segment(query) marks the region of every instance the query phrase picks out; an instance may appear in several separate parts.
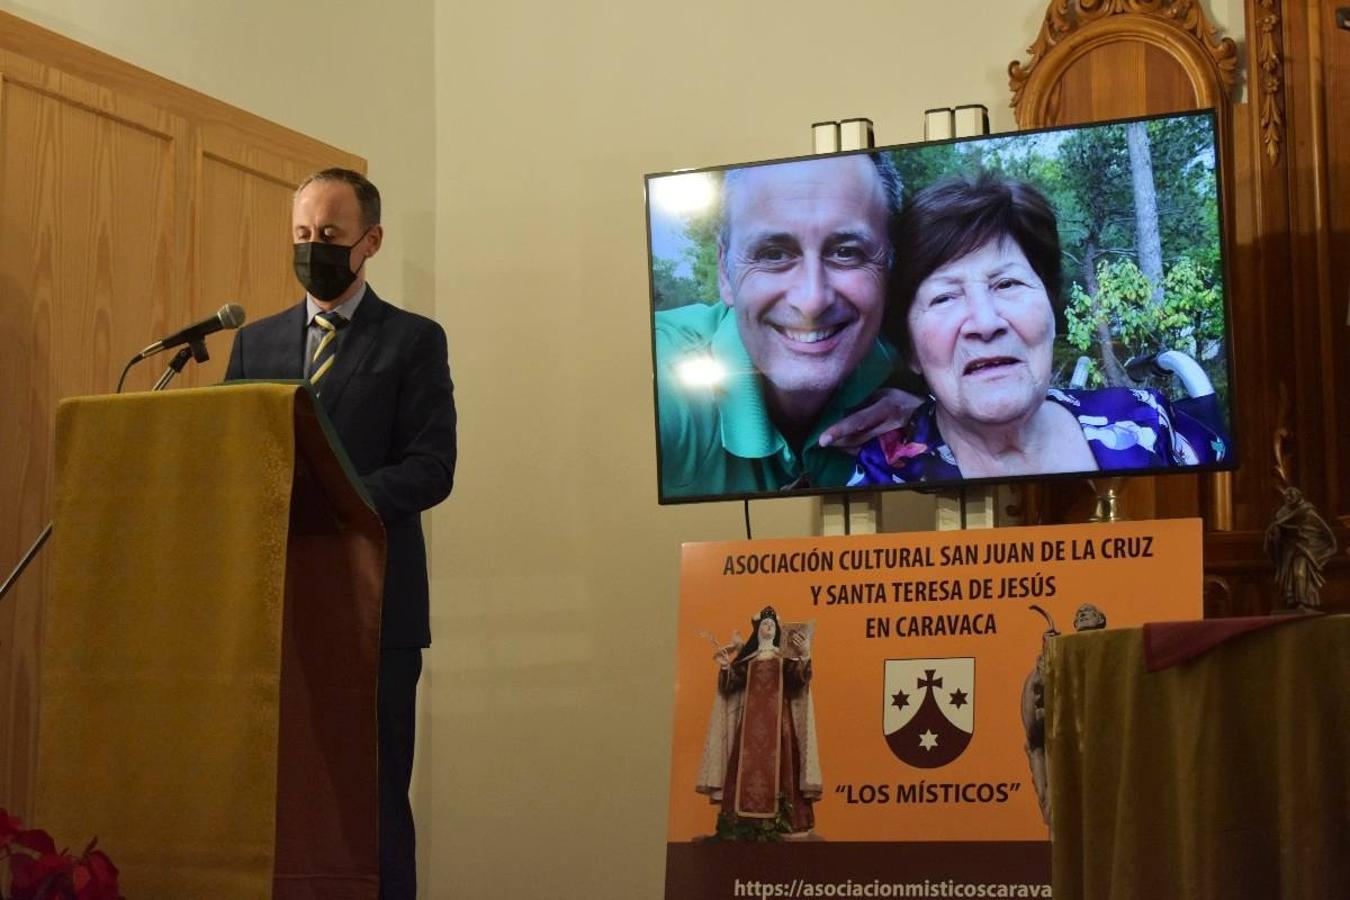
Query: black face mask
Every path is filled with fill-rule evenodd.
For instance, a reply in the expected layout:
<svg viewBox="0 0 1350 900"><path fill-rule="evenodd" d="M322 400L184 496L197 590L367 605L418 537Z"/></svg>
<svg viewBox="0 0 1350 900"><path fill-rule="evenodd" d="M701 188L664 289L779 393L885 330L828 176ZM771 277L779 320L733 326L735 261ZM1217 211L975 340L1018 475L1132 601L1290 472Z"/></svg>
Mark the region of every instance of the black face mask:
<svg viewBox="0 0 1350 900"><path fill-rule="evenodd" d="M350 246L319 242L297 243L293 245L293 268L297 278L311 296L320 301L327 302L334 300L349 288L356 278L356 274L350 268L350 251L364 238L367 231Z"/></svg>

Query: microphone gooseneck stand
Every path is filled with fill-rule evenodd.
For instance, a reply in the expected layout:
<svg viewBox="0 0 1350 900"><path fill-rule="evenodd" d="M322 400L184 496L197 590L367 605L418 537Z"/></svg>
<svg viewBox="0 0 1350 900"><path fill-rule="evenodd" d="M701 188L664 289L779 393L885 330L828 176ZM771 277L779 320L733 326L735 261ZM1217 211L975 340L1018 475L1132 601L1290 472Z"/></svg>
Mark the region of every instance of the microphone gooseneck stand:
<svg viewBox="0 0 1350 900"><path fill-rule="evenodd" d="M196 339L180 349L171 361L164 372L151 390L158 391L165 389L174 376L180 373L190 357L200 363L206 362L209 358L203 339Z"/></svg>
<svg viewBox="0 0 1350 900"><path fill-rule="evenodd" d="M198 363L207 362L209 356L203 339L199 338L190 342L176 353L163 374L153 387L151 391L159 391L165 389L174 376L180 373L189 359L195 359ZM0 587L0 600L2 600L51 536L53 524L49 521L45 527ZM131 367L143 357L137 355L124 369L118 383L116 393L121 394L123 380Z"/></svg>

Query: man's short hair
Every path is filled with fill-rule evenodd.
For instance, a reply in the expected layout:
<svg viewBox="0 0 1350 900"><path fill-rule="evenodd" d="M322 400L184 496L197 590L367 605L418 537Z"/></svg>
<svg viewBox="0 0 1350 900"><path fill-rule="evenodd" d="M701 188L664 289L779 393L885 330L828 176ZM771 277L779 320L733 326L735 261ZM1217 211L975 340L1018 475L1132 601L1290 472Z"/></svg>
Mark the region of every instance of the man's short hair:
<svg viewBox="0 0 1350 900"><path fill-rule="evenodd" d="M368 229L381 222L381 201L378 189L362 174L353 170L337 167L332 167L315 172L305 177L298 185L295 193L297 197L304 188L314 181L335 181L345 183L352 187L360 208L362 227Z"/></svg>
<svg viewBox="0 0 1350 900"><path fill-rule="evenodd" d="M874 165L883 190L886 205L888 226L894 222L902 203L902 184L900 175L890 156L884 153L867 153ZM719 249L725 249L730 246L729 198L736 185L750 168L739 168L726 171L723 175L720 197L718 243ZM808 162L811 160L801 160L798 162Z"/></svg>

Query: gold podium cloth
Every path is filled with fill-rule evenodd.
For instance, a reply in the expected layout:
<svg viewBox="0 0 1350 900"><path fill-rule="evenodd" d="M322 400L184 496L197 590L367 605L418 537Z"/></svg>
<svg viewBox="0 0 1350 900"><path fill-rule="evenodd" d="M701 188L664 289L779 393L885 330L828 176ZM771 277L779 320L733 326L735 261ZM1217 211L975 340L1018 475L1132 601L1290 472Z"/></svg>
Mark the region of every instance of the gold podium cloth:
<svg viewBox="0 0 1350 900"><path fill-rule="evenodd" d="M1064 635L1051 642L1046 683L1047 748L1052 809L1053 889L1056 900L1157 900L1163 898L1260 898L1264 900L1321 900L1350 897L1350 616L1311 618L1235 638L1190 661L1146 674L1141 628Z"/></svg>
<svg viewBox="0 0 1350 900"><path fill-rule="evenodd" d="M53 585L43 624L36 822L71 846L95 837L121 870L123 894L144 898L374 898L377 892L375 698L384 549L382 527L330 448L308 392L293 385L252 385L67 400L58 409Z"/></svg>

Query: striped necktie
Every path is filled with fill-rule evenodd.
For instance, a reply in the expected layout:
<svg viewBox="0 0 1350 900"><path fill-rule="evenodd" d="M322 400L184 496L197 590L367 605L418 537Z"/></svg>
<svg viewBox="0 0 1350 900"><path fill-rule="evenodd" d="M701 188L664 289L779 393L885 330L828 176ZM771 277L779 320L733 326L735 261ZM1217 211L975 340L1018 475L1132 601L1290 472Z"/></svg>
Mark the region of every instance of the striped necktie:
<svg viewBox="0 0 1350 900"><path fill-rule="evenodd" d="M320 381L331 368L335 360L337 345L337 333L349 324L349 320L337 312L320 312L313 320L313 324L319 327L323 333L311 358L308 377L311 384L317 387Z"/></svg>

